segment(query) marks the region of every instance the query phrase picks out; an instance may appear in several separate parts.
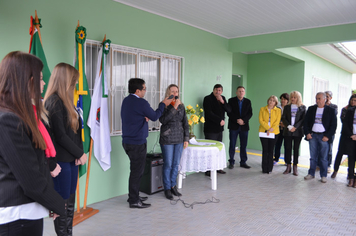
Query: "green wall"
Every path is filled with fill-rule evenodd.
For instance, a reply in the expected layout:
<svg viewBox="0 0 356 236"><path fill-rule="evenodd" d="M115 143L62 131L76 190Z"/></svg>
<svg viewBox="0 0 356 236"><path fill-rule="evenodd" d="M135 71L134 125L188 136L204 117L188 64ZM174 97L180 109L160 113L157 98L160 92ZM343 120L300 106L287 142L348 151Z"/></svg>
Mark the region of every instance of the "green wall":
<svg viewBox="0 0 356 236"><path fill-rule="evenodd" d="M262 54L253 54L248 56L248 76L249 78L247 82L248 86L248 95L245 96L250 99L252 103L253 115L250 121L250 129L248 147L252 149L261 150L261 144L258 135L259 122L258 117L260 108L267 105L267 100L272 94L278 97L283 93L289 93L294 90L303 91L304 73L304 62L296 62L277 55L272 53L264 53Z"/></svg>
<svg viewBox="0 0 356 236"><path fill-rule="evenodd" d="M251 129L248 148L261 149L260 142L257 136L259 108L265 105L268 97L273 94L278 96L282 93L298 90L305 94L309 93L310 85L308 80L314 75L332 80L330 86L336 86L335 78L340 79L351 86L350 74L311 54L294 48L279 49L289 47L297 47L303 45L342 41L356 40L356 24L352 24L273 34L238 38L229 40L195 28L109 0L64 0L60 1L48 0L33 0L29 1L13 0L2 0L0 4L0 43L0 59L13 50L28 51L30 37L28 33L30 24L30 17L36 9L44 27L41 30L44 48L50 69L60 62L73 63L74 39L74 32L78 21L87 28L87 39L101 41L105 35L115 44L145 49L184 57L183 102L187 105L202 104L203 97L211 92L214 84L221 83L224 87L224 95L229 99L232 89L231 74L239 74L243 75L243 84L246 88L246 96L252 100L254 115L251 121ZM121 136L111 137L112 149L111 157L112 167L107 172L102 171L95 158L93 157L89 190L88 204L124 194L128 192L129 161L121 145ZM150 133L148 140L148 151L150 151L156 142L158 133ZM268 50L275 53L247 55L240 52L258 50ZM198 138L203 138L202 125L198 125L194 130ZM82 204L85 181L85 176L80 179L81 200ZM225 125L224 140L225 145L228 149L228 133ZM216 80L221 74L221 81Z"/></svg>
<svg viewBox="0 0 356 236"><path fill-rule="evenodd" d="M226 91L231 91L232 53L228 51L228 40L204 31L155 15L109 0L64 0L60 1L48 0L37 0L27 1L14 0L0 2L0 43L0 59L8 53L15 50L28 51L30 37L29 33L30 15L34 16L36 10L43 26L41 30L43 45L51 71L58 62L73 63L74 43L74 34L78 21L87 29L87 39L102 41L105 34L115 44L145 49L184 57L183 101L185 105L198 103L202 105L203 97L211 92L215 83L221 83ZM124 152L121 143L121 136L111 137L112 151L111 155L112 167L104 173L94 157L92 163L89 188L88 204L128 193L129 160ZM150 133L148 140L148 152L156 142L158 133ZM81 205L83 204L85 176L80 179ZM195 128L195 133L199 138L203 138L202 124ZM221 80L217 81L218 75L221 75ZM228 135L223 139L228 141Z"/></svg>
<svg viewBox="0 0 356 236"><path fill-rule="evenodd" d="M350 94L351 96L352 74L328 62L305 50L301 48L286 48L284 49L278 49L279 52L292 57L305 61L304 79L303 94L303 102L307 107L315 104L315 94L312 93L313 89L313 82L312 77L314 76L329 81L329 90L333 91L333 96L332 103L337 104L339 108L338 111L338 124L335 136L333 148L333 157L335 157L338 147L338 143L340 135L342 125L339 116L342 108L348 104L340 104L338 100L338 88L339 84L350 85ZM307 142L303 140L301 144L301 155L308 155L309 151Z"/></svg>
<svg viewBox="0 0 356 236"><path fill-rule="evenodd" d="M247 71L248 59L248 55L241 53L233 53L233 57L232 74L237 75L241 75L242 77L242 86L244 86L246 90L246 96L248 93L247 83L248 77ZM237 87L233 80L231 91L231 95L234 96L236 96L236 89Z"/></svg>

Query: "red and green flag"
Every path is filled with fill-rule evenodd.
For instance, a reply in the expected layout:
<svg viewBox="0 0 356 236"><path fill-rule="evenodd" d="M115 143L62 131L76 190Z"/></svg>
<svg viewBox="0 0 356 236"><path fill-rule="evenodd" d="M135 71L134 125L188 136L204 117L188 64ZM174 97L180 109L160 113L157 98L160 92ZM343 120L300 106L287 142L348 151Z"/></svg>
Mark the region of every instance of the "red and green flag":
<svg viewBox="0 0 356 236"><path fill-rule="evenodd" d="M48 66L45 54L43 49L40 31L40 28L42 28L41 22L41 18L40 20L37 15L37 10L35 14L35 20L31 15L31 25L29 31L29 32L31 36L30 44L29 53L34 55L40 58L44 66L42 71L43 75L43 79L46 84L45 83L44 89L42 95L42 97L44 97L47 87L51 73Z"/></svg>

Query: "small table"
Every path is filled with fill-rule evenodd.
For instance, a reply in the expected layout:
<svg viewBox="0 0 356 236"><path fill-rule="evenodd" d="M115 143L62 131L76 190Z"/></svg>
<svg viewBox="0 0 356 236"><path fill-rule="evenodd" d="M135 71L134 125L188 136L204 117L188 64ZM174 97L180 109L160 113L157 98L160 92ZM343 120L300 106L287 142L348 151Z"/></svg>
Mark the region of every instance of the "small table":
<svg viewBox="0 0 356 236"><path fill-rule="evenodd" d="M211 171L211 186L212 190L217 190L217 170L220 170L226 168L226 155L224 143L218 141L210 140L197 140L198 142L213 143L213 144L209 146L190 145L185 149L183 150L181 158L179 167L178 182L177 181L178 188L182 188L182 177L185 172L200 172Z"/></svg>

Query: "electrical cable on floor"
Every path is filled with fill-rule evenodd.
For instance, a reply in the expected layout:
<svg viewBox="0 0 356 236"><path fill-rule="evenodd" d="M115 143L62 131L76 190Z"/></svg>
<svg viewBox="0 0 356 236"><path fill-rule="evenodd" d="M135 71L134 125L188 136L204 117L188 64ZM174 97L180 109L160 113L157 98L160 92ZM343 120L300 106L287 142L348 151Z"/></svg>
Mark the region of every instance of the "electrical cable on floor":
<svg viewBox="0 0 356 236"><path fill-rule="evenodd" d="M220 201L220 200L214 197L213 196L211 200L209 199L208 199L204 202L194 202L191 204L187 203L179 197L177 198L179 199L174 200L170 200L171 205L175 205L179 202L183 202L182 203L186 208L190 208L193 209L193 206L199 204L215 203L219 203Z"/></svg>

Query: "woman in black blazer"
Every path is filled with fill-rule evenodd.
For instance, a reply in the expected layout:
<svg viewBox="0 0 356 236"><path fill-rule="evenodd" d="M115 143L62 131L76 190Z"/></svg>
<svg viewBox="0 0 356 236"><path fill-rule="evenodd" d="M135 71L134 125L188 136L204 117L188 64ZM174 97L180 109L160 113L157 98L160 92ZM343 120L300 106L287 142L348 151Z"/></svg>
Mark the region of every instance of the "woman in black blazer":
<svg viewBox="0 0 356 236"><path fill-rule="evenodd" d="M298 172L297 168L299 155L299 149L302 138L304 136L303 129L303 125L306 112L306 107L302 103L302 98L300 92L296 91L290 92L290 100L289 105L285 106L284 111L282 117L282 121L285 127L283 133L285 141L284 140L285 156L285 162L287 165L287 167L283 174L291 173L291 163L292 145L294 142L293 149L293 175L298 176Z"/></svg>
<svg viewBox="0 0 356 236"><path fill-rule="evenodd" d="M56 159L62 170L57 177L53 178L55 189L65 200L67 204L67 210L65 215L62 215L54 221L55 229L58 235L72 235L72 228L75 200L75 193L77 184L78 172L78 165L84 165L87 159L87 157L83 150L83 146L81 136L81 131L82 125L80 116L73 104L73 99L74 89L79 77L79 72L71 65L64 63L59 63L54 69L52 73L44 100L46 109L48 110L50 122L54 138L54 143L57 153Z"/></svg>
<svg viewBox="0 0 356 236"><path fill-rule="evenodd" d="M331 178L335 178L338 172L341 161L344 154L348 155L347 154L347 148L348 150L347 143L349 137L347 137L341 132L338 149L337 155L336 155L334 163L334 170L331 176ZM342 108L340 116L340 118L343 125L344 121L348 108L355 106L356 106L356 94L354 94L350 97L348 105Z"/></svg>
<svg viewBox="0 0 356 236"><path fill-rule="evenodd" d="M354 167L355 169L356 153L356 114L355 109L356 111L356 106L351 106L347 110L344 120L342 128L342 134L345 138L344 143L345 151L348 155L348 177L349 181L347 186L356 188L356 180L355 172ZM356 105L356 98L353 98L351 104Z"/></svg>
<svg viewBox="0 0 356 236"><path fill-rule="evenodd" d="M50 140L44 138L43 134L39 126L44 124L40 121L42 107L40 90L41 72L43 65L41 60L34 56L29 54L16 51L9 53L0 64L0 197L0 235L42 235L43 231L43 217L48 216L49 210L60 215L64 214L65 210L65 205L64 201L61 197L53 188L51 183L52 181L49 171L45 154L48 149L46 142ZM36 109L34 109L31 99L32 99Z"/></svg>

